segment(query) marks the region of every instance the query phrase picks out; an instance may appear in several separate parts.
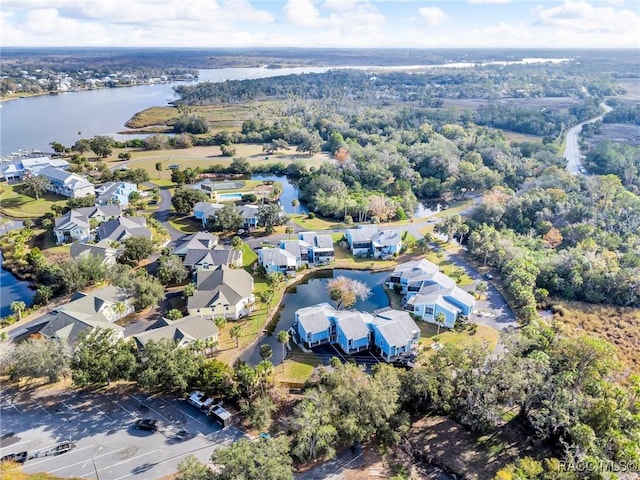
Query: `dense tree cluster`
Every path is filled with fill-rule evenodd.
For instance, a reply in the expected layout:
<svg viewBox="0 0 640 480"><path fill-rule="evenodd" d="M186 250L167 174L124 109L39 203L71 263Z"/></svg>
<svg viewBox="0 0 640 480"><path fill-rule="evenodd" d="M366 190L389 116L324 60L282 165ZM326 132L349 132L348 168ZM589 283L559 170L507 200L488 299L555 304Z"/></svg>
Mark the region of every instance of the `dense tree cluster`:
<svg viewBox="0 0 640 480"><path fill-rule="evenodd" d="M636 193L640 193L640 146L633 146L615 143L609 140L606 140L597 144L594 148L587 150L585 157L585 164L589 172L599 175L613 174L619 177L625 187Z"/></svg>

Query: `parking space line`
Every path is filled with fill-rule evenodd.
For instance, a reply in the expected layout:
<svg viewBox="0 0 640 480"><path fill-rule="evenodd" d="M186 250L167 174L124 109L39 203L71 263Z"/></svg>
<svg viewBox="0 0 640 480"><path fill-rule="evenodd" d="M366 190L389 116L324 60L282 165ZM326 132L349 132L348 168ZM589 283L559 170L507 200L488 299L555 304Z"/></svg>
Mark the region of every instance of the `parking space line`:
<svg viewBox="0 0 640 480"><path fill-rule="evenodd" d="M172 420L171 420L155 409L149 405L145 403L146 406L152 411L166 420L167 422L172 423L173 423ZM131 396L133 398L136 400L137 400L135 397Z"/></svg>
<svg viewBox="0 0 640 480"><path fill-rule="evenodd" d="M181 403L177 404L179 405L172 405L171 403L167 401L163 398L159 398L159 401L160 400L171 408L175 408L177 410L182 414L186 415L187 416L198 423L204 426L206 426L205 424L185 411L184 409L180 408L180 407L185 404ZM187 408L189 408L188 405Z"/></svg>
<svg viewBox="0 0 640 480"><path fill-rule="evenodd" d="M212 446L209 445L201 447L195 449L172 456L160 461L153 464L152 468L176 459L176 458L185 457L188 455L193 454L194 452L209 448ZM136 472L133 472L117 478L114 480L121 480L136 474Z"/></svg>
<svg viewBox="0 0 640 480"><path fill-rule="evenodd" d="M2 404L0 407L1 408L9 407L13 407L19 414L22 414L22 412L11 402L7 404Z"/></svg>
<svg viewBox="0 0 640 480"><path fill-rule="evenodd" d="M51 416L51 415L44 407L32 400L32 403L36 405L37 407L41 409L49 416Z"/></svg>
<svg viewBox="0 0 640 480"><path fill-rule="evenodd" d="M346 359L334 345L331 345L331 346L336 353L340 356L345 363L347 363L347 361Z"/></svg>
<svg viewBox="0 0 640 480"><path fill-rule="evenodd" d="M34 462L30 461L28 463L29 466L37 465L54 459L58 459L60 457L58 456L51 456L47 457L44 457L42 460ZM71 452L76 453L80 451L88 449L93 447L96 446L92 444L92 445L71 450ZM42 450L44 449L39 449Z"/></svg>
<svg viewBox="0 0 640 480"><path fill-rule="evenodd" d="M204 426L206 426L204 423L199 420L188 413L181 409L180 408L180 412L187 416L198 423Z"/></svg>
<svg viewBox="0 0 640 480"><path fill-rule="evenodd" d="M124 407L118 402L114 400L114 403L120 408L126 412L130 415L135 418L137 418L137 415L130 411Z"/></svg>
<svg viewBox="0 0 640 480"><path fill-rule="evenodd" d="M0 446L0 450L8 448L11 448L22 444L29 443L33 440L25 440L25 441L14 443L10 445L4 446L5 447Z"/></svg>

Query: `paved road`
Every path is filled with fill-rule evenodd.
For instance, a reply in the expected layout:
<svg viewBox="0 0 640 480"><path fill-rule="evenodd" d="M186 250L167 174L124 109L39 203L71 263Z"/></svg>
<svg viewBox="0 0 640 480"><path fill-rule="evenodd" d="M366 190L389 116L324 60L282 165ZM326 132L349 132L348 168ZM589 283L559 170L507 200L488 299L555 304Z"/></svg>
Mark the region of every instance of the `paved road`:
<svg viewBox="0 0 640 480"><path fill-rule="evenodd" d="M160 478L175 472L178 464L186 455L193 454L205 463L215 448L229 445L243 436L243 432L233 427L222 430L210 419L181 400L145 397L138 395L115 394L65 393L44 399L35 399L6 388L0 396L3 435L0 441L0 456L25 451L32 453L60 442L70 440L76 444L74 449L63 455L30 459L24 466L24 472L31 473L46 471L60 477L99 478L103 480ZM163 432L144 432L136 429L132 424L141 417L158 419L163 425ZM172 433L181 428L187 429L188 434L184 440L177 440ZM141 401L146 407L141 410Z"/></svg>
<svg viewBox="0 0 640 480"><path fill-rule="evenodd" d="M601 103L601 107L604 111L602 115L592 118L575 126L568 130L566 138L566 148L564 153L564 157L567 162L567 168L568 172L574 175L586 175L581 161L583 157L580 152L578 141L578 138L584 125L598 121L602 119L604 115L613 109L604 102Z"/></svg>
<svg viewBox="0 0 640 480"><path fill-rule="evenodd" d="M169 219L171 215L171 194L168 188L160 188L160 201L158 205L158 209L153 213L154 218L160 222L167 230L171 238L170 243L166 246L171 247L175 247L177 241L184 237L185 234L171 226ZM154 184L149 183L145 184L155 188Z"/></svg>

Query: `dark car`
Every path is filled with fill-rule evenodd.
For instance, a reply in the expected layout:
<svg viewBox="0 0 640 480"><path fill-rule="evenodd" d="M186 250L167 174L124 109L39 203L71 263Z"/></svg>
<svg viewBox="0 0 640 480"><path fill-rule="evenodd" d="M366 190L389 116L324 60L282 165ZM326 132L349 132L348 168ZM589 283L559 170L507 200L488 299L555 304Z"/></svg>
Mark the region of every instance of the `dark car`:
<svg viewBox="0 0 640 480"><path fill-rule="evenodd" d="M487 273L484 275L486 279L491 280L494 278L492 274L488 273Z"/></svg>
<svg viewBox="0 0 640 480"><path fill-rule="evenodd" d="M138 429L148 431L158 431L160 428L160 426L157 419L152 419L148 418L146 419L141 419L136 421L135 426Z"/></svg>
<svg viewBox="0 0 640 480"><path fill-rule="evenodd" d="M6 455L1 458L0 457L0 462L9 461L15 462L18 463L24 463L27 461L28 457L28 452L24 451L24 452L15 453Z"/></svg>

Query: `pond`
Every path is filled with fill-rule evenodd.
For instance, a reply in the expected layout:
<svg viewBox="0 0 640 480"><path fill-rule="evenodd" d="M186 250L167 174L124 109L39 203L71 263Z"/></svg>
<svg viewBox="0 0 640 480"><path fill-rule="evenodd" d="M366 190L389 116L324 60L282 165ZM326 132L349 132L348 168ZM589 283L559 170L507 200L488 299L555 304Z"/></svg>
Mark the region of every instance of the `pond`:
<svg viewBox="0 0 640 480"><path fill-rule="evenodd" d="M298 199L299 192L297 186L290 181L286 176L280 175L251 175L251 180L268 181L274 181L282 183L283 192L280 197L280 202L282 206L287 214L300 213L305 214L309 212L308 208L302 202L296 207L292 206L292 199Z"/></svg>
<svg viewBox="0 0 640 480"><path fill-rule="evenodd" d="M7 270L1 267L3 259L0 251L0 319L12 314L10 304L14 301L23 300L27 306L31 306L35 292L30 287L28 282L20 280Z"/></svg>
<svg viewBox="0 0 640 480"><path fill-rule="evenodd" d="M274 334L263 339L261 343L271 345L273 352L272 363L277 366L282 360L282 346L277 342L276 333L281 330L287 330L292 327L295 311L301 308L324 302L336 305L330 298L326 290L326 284L329 279L342 276L358 280L368 285L373 292L367 300L358 300L353 308L361 311L370 312L377 309L389 306L389 299L383 288L383 282L389 272L376 272L340 269L316 271L303 282L292 288L285 294L280 312L280 319L275 329ZM262 360L259 353L260 344L244 352L241 358L254 366Z"/></svg>

